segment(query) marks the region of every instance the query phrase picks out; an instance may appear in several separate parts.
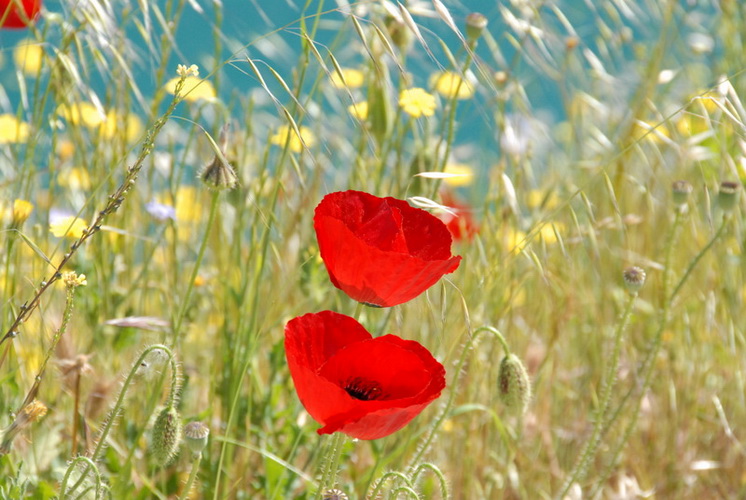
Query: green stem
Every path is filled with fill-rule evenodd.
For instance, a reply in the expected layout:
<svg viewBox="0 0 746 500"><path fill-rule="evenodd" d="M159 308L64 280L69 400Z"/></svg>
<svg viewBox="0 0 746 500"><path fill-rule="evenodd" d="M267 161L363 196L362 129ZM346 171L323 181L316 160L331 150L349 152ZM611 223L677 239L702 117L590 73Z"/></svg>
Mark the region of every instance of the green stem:
<svg viewBox="0 0 746 500"><path fill-rule="evenodd" d="M379 498L380 492L387 479L391 478L394 480L398 479L405 483L408 487L413 487L413 481L409 477L404 474L400 472L395 471L391 471L382 475L380 479L377 481L371 494L366 496L365 498L375 499ZM415 472L415 477L419 473Z"/></svg>
<svg viewBox="0 0 746 500"><path fill-rule="evenodd" d="M333 439L329 451L325 459L324 471L322 477L316 496L317 500L321 499L324 492L327 488L334 487L339 471L339 467L345 436L340 432L334 432Z"/></svg>
<svg viewBox="0 0 746 500"><path fill-rule="evenodd" d="M122 409L126 395L132 382L146 357L152 352L156 350L162 350L168 355L171 362L172 372L172 377L175 373L174 371L175 366L174 355L172 351L164 345L160 344L154 344L145 349L137 360L133 365L124 382L118 396L114 406L108 415L96 446L94 450L90 455L90 460L94 462L98 459L102 451L108 435ZM70 491L75 491L85 479L90 469L89 465L83 472L77 482L71 487ZM172 379L172 389L170 399L174 394L173 386L178 382ZM76 463L74 460L68 470Z"/></svg>
<svg viewBox="0 0 746 500"><path fill-rule="evenodd" d="M709 241L692 260L668 299L666 298L658 327L654 337L652 345L642 364L643 382L639 389L631 419L627 425L621 439L617 443L612 453L612 457L599 479L596 489L597 491L610 474L633 431L639 417L641 401L651 384L654 365L662 343L662 337L669 320L671 307L674 298L687 280L696 265L722 235L729 219L725 216L718 230ZM616 411L614 418L621 414L624 404L629 398L630 392Z"/></svg>
<svg viewBox="0 0 746 500"><path fill-rule="evenodd" d="M85 462L87 466L85 474L87 474L88 470L93 469L96 480L97 492L101 484L101 478L100 473L94 461L87 457L82 456L78 456L71 462L66 471L61 484L60 495L61 500L66 499L66 488L71 474L77 464L81 462ZM74 491L75 487L74 488L70 491Z"/></svg>
<svg viewBox="0 0 746 500"><path fill-rule="evenodd" d="M186 484L179 498L181 500L186 500L188 496L194 482L198 474L199 468L202 458L202 453L196 453L193 458L190 474Z"/></svg>
<svg viewBox="0 0 746 500"><path fill-rule="evenodd" d="M218 203L219 199L220 191L213 192L209 216L196 261L189 279L186 292L183 299L180 309L174 322L173 337L174 345L177 345L181 338L180 333L183 321L186 311L189 306L191 295L194 287L194 283L197 276L206 251L207 245L216 216Z"/></svg>
<svg viewBox="0 0 746 500"><path fill-rule="evenodd" d="M445 500L449 498L448 485L445 477L442 471L438 467L433 464L426 462L418 465L412 475L412 483L416 483L419 474L423 472L427 469L435 475L438 480L439 485L441 494L441 499Z"/></svg>
<svg viewBox="0 0 746 500"><path fill-rule="evenodd" d="M564 484L560 493L556 498L563 499L574 483L583 480L591 460L595 457L604 430L607 414L616 380L616 375L621 349L622 334L625 329L637 295L636 292L630 296L616 329L614 337L614 344L611 361L605 375L600 406L597 411L594 427L591 436L585 444L572 470Z"/></svg>
<svg viewBox="0 0 746 500"><path fill-rule="evenodd" d="M457 364L448 399L442 412L434 422L431 427L428 435L425 439L410 463L409 470L410 476L415 469L425 453L429 448L441 424L448 416L456 395L455 387L461 374L467 356L481 333L486 332L492 334L499 342L503 348L506 356L511 353L509 347L503 335L495 328L491 326L482 326L475 330L462 351L461 356Z"/></svg>

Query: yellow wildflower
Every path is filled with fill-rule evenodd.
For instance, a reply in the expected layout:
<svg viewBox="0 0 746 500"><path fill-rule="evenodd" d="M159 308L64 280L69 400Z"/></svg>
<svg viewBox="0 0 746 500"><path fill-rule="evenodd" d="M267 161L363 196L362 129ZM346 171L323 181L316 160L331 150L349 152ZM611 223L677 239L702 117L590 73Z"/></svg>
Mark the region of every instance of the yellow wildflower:
<svg viewBox="0 0 746 500"><path fill-rule="evenodd" d="M216 92L211 82L195 76L187 76L184 82L184 85L181 91L181 96L187 101L194 102L202 100L210 102L216 100ZM165 90L171 94L175 94L175 89L180 77L175 77L165 84Z"/></svg>
<svg viewBox="0 0 746 500"><path fill-rule="evenodd" d="M57 154L59 159L64 162L69 159L74 155L75 147L71 140L65 139L61 139L57 144Z"/></svg>
<svg viewBox="0 0 746 500"><path fill-rule="evenodd" d="M127 143L134 142L140 138L143 132L143 126L142 122L138 116L133 114L123 114L111 109L106 115L106 119L101 125L99 130L102 137L109 139L113 138L118 135L122 135Z"/></svg>
<svg viewBox="0 0 746 500"><path fill-rule="evenodd" d="M502 237L501 239L505 249L513 253L519 253L527 246L526 234L522 231L506 226L502 233Z"/></svg>
<svg viewBox="0 0 746 500"><path fill-rule="evenodd" d="M454 175L454 177L446 177L444 180L445 183L453 186L464 186L472 184L474 179L474 172L470 165L454 163L450 163L446 165L444 172L446 173Z"/></svg>
<svg viewBox="0 0 746 500"><path fill-rule="evenodd" d="M9 114L0 114L0 144L25 143L30 135L30 127L28 124L17 119L15 115Z"/></svg>
<svg viewBox="0 0 746 500"><path fill-rule="evenodd" d="M652 143L659 144L663 142L663 138L670 138L670 133L665 125L659 125L658 123L647 121L639 121L634 123L632 132L632 136L636 142L643 139L651 141Z"/></svg>
<svg viewBox="0 0 746 500"><path fill-rule="evenodd" d="M58 178L58 182L60 186L68 188L74 191L78 191L90 189L91 185L90 177L87 170L81 167L74 167L60 171Z"/></svg>
<svg viewBox="0 0 746 500"><path fill-rule="evenodd" d="M475 92L475 88L473 84L467 80L463 78L457 73L450 71L445 71L431 76L431 85L439 93L445 97L449 98L466 99L471 98Z"/></svg>
<svg viewBox="0 0 746 500"><path fill-rule="evenodd" d="M76 239L81 237L87 227L87 223L81 219L73 216L69 216L50 223L50 230L55 237L63 237Z"/></svg>
<svg viewBox="0 0 746 500"><path fill-rule="evenodd" d="M177 67L177 74L181 77L193 76L196 77L199 75L199 69L197 65L193 64L187 67L186 65L178 64Z"/></svg>
<svg viewBox="0 0 746 500"><path fill-rule="evenodd" d="M561 233L565 230L565 225L561 223L547 223L542 226L539 232L539 235L544 242L549 245L558 242L557 233Z"/></svg>
<svg viewBox="0 0 746 500"><path fill-rule="evenodd" d="M44 53L42 47L38 43L31 40L26 40L18 43L15 48L13 54L13 58L16 65L18 67L25 73L31 75L38 74L42 66Z"/></svg>
<svg viewBox="0 0 746 500"><path fill-rule="evenodd" d="M360 88L364 82L364 75L362 71L356 69L346 68L341 68L341 74L335 71L330 74L330 83L336 88L341 89L347 88L352 89Z"/></svg>
<svg viewBox="0 0 746 500"><path fill-rule="evenodd" d="M28 219L32 212L34 207L31 203L25 200L19 199L15 199L13 205L12 217L12 221L14 226L20 226Z"/></svg>
<svg viewBox="0 0 746 500"><path fill-rule="evenodd" d="M294 128L288 125L283 125L278 128L276 133L270 137L270 142L281 147L284 147L289 137L289 150L296 153L302 152L304 143L309 148L315 144L316 140L314 135L311 130L304 126L299 126L300 138Z"/></svg>
<svg viewBox="0 0 746 500"><path fill-rule="evenodd" d="M73 125L83 125L90 128L98 127L105 120L105 116L94 104L87 102L81 102L68 105L60 105L57 109L57 113L61 116L68 122Z"/></svg>
<svg viewBox="0 0 746 500"><path fill-rule="evenodd" d="M348 112L355 118L360 121L366 121L368 114L368 101L360 101L362 102L355 103L347 107Z"/></svg>
<svg viewBox="0 0 746 500"><path fill-rule="evenodd" d="M406 113L415 118L433 116L436 105L434 96L421 88L404 89L400 94L399 105Z"/></svg>
<svg viewBox="0 0 746 500"><path fill-rule="evenodd" d="M71 271L63 273L62 278L63 281L68 288L74 288L80 286L87 286L86 274L82 274L78 275L75 271Z"/></svg>
<svg viewBox="0 0 746 500"><path fill-rule="evenodd" d="M533 209L542 208L545 210L550 211L559 206L560 200L559 196L553 191L549 193L536 189L535 189L528 192L527 200L526 202L529 208Z"/></svg>

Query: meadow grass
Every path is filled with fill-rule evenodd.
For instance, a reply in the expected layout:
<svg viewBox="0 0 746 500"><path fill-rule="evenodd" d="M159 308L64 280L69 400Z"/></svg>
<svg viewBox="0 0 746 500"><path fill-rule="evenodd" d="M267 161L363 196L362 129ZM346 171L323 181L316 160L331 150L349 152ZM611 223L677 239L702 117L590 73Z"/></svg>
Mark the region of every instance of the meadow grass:
<svg viewBox="0 0 746 500"><path fill-rule="evenodd" d="M354 498L746 498L744 276L741 182L746 178L746 82L743 60L746 7L737 2L615 1L577 2L511 1L486 8L486 29L470 13L470 2L295 2L296 20L241 39L223 27L231 11L182 0L149 2L112 1L50 4L22 44L3 45L0 102L0 313L1 497L6 498L320 498L332 486ZM319 426L298 401L285 359L283 326L294 317L327 309L354 316L375 336L390 332L424 344L446 367L447 389L405 429L375 441L316 435ZM477 232L453 243L461 266L417 298L390 308L361 307L330 283L313 231L313 210L326 193L350 189L399 198L447 219L446 200L468 206ZM185 59L178 43L184 13L199 9L214 42L198 60ZM531 400L519 398L500 370L507 358L525 368L531 383ZM229 163L237 179L234 187L224 176Z"/></svg>

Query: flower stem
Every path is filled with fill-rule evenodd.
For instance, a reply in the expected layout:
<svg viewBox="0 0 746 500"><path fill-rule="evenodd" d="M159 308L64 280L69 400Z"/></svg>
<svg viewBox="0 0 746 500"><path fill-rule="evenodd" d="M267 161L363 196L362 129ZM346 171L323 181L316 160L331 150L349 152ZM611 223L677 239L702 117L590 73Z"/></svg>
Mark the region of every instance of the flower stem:
<svg viewBox="0 0 746 500"><path fill-rule="evenodd" d="M639 415L642 400L652 381L653 368L662 343L662 337L670 317L670 311L674 298L687 280L696 265L722 235L729 219L724 217L718 230L709 241L692 260L669 297L664 297L664 304L657 330L653 339L652 345L643 361L641 370L643 379L632 412L631 419L627 425L622 436L613 449L612 456L605 469L600 476L596 487L597 491L612 472L613 468L636 426ZM631 389L622 402L612 418L611 423L619 416L631 394ZM676 228L675 225L668 243L672 246ZM669 270L667 267L664 271L664 281L668 279ZM679 220L678 216L675 222Z"/></svg>
<svg viewBox="0 0 746 500"><path fill-rule="evenodd" d="M429 448L441 424L447 417L453 404L456 394L455 387L461 374L465 361L473 346L482 333L486 332L491 334L496 338L503 348L506 355L510 354L510 349L503 335L495 328L491 326L481 326L475 330L467 342L461 354L461 356L456 366L455 373L448 399L443 410L431 427L428 435L418 449L408 468L410 475L414 474L415 469L426 452Z"/></svg>
<svg viewBox="0 0 746 500"><path fill-rule="evenodd" d="M146 348L137 360L133 365L124 382L115 403L106 420L95 448L88 458L94 463L100 456L109 433L115 422L123 407L126 395L132 382L146 357L152 352L156 350L161 350L165 352L171 362L172 378L176 375L176 367L174 355L170 349L164 345L159 344L155 344ZM76 490L82 483L85 479L91 467L88 465L81 475L77 482L70 488L71 492ZM179 382L172 380L172 386L169 398L169 405L175 395L175 391L174 387ZM68 468L68 472L77 462L74 460Z"/></svg>
<svg viewBox="0 0 746 500"><path fill-rule="evenodd" d="M597 411L594 427L591 436L585 444L572 470L564 484L560 493L556 498L563 499L574 483L582 480L591 461L594 457L601 442L601 437L605 427L606 418L616 380L616 375L621 349L622 334L627 324L637 293L630 295L623 313L617 325L614 337L614 345L611 360L605 374L600 406Z"/></svg>
<svg viewBox="0 0 746 500"><path fill-rule="evenodd" d="M198 254L197 259L195 263L187 285L187 289L177 316L174 321L173 336L174 345L177 345L181 338L180 331L186 311L189 305L192 292L194 287L194 283L199 271L206 249L209 238L216 216L220 191L213 191L211 205L208 220Z"/></svg>
<svg viewBox="0 0 746 500"><path fill-rule="evenodd" d="M202 452L197 453L193 456L193 460L189 477L181 494L179 498L181 500L186 500L188 496L194 482L197 476L202 458Z"/></svg>
<svg viewBox="0 0 746 500"><path fill-rule="evenodd" d="M344 441L344 435L340 432L335 432L326 457L324 467L322 478L316 496L317 500L322 498L322 494L326 489L334 486L339 472L339 467Z"/></svg>

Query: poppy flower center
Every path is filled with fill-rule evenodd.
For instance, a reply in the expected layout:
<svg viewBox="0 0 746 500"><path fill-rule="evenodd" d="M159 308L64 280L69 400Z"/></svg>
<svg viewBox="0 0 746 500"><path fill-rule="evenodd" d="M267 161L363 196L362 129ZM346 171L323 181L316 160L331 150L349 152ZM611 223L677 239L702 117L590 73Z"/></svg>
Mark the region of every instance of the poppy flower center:
<svg viewBox="0 0 746 500"><path fill-rule="evenodd" d="M349 378L344 387L344 390L351 396L356 399L364 401L384 399L384 395L381 387L379 383L374 381L366 380L360 377Z"/></svg>

